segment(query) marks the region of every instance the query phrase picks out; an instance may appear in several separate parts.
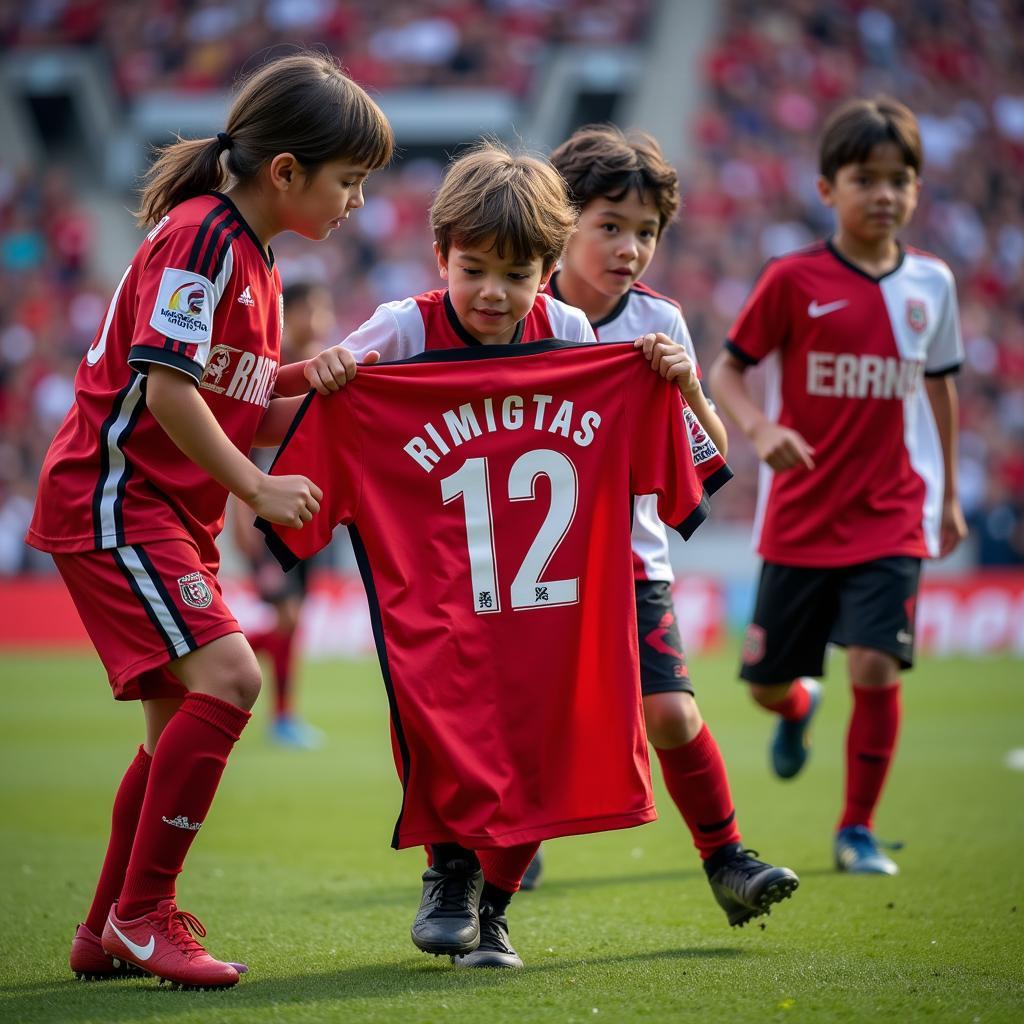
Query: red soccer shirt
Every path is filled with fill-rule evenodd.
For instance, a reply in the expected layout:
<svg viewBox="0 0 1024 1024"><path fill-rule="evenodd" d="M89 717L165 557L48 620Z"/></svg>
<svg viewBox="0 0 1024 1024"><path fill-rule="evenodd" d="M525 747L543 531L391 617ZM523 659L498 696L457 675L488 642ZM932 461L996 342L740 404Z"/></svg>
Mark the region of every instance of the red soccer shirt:
<svg viewBox="0 0 1024 1024"><path fill-rule="evenodd" d="M216 566L218 556L214 539L222 527L227 491L181 453L146 408L146 374L150 363L167 365L193 377L225 434L243 451L248 451L272 394L279 361L282 310L280 278L273 263L227 196L212 193L180 204L148 234L117 287L103 322L75 377L75 403L50 447L43 466L28 543L48 552L81 552L186 536L196 542L205 563Z"/></svg>
<svg viewBox="0 0 1024 1024"><path fill-rule="evenodd" d="M948 267L935 257L909 248L896 268L877 280L854 266L826 242L776 260L767 266L731 330L726 348L742 361L753 364L769 354L766 413L782 425L796 429L815 449L815 470L797 468L776 474L762 464L755 535L759 553L767 561L798 566L821 567L850 565L895 555L937 556L944 481L942 449L921 376L940 376L957 370L963 359L954 281Z"/></svg>
<svg viewBox="0 0 1024 1024"><path fill-rule="evenodd" d="M662 516L687 537L706 515L707 501L691 456L680 393L654 373L633 347L546 342L430 352L404 362L362 368L353 383L329 398L311 395L297 417L273 472L306 474L325 490L320 512L301 531L262 523L272 547L286 566L323 548L337 523L348 524L363 576L391 710L395 755L405 791L394 839L396 848L448 840L479 849L637 825L655 818L640 697L630 537L630 495L657 493Z"/></svg>

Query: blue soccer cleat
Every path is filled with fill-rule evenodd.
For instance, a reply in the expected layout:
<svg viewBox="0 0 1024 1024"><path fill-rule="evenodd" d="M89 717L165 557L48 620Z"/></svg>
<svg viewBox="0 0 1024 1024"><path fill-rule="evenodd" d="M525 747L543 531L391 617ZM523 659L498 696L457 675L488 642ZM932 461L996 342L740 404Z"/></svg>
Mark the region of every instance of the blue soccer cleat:
<svg viewBox="0 0 1024 1024"><path fill-rule="evenodd" d="M279 745L295 749L312 750L318 749L323 745L324 735L321 731L301 720L288 715L276 717L270 728L270 737L273 742Z"/></svg>
<svg viewBox="0 0 1024 1024"><path fill-rule="evenodd" d="M809 727L821 700L821 686L816 680L804 678L800 681L811 697L807 712L801 719L794 721L780 719L776 727L771 746L771 761L774 772L778 777L786 779L795 777L804 767L810 752Z"/></svg>
<svg viewBox="0 0 1024 1024"><path fill-rule="evenodd" d="M902 848L902 843L881 843L865 825L852 825L839 830L835 838L835 863L837 870L849 873L894 875L898 874L898 865L880 849L881 845L894 850Z"/></svg>

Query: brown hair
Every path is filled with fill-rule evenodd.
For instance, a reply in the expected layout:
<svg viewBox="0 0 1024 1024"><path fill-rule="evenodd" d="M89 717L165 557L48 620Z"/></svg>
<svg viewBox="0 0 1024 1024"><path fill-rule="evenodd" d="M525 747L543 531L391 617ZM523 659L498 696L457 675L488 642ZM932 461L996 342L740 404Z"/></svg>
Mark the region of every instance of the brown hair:
<svg viewBox="0 0 1024 1024"><path fill-rule="evenodd" d="M909 108L893 98L882 95L872 100L855 99L843 104L828 117L824 125L819 150L819 167L822 176L832 182L841 167L865 162L875 146L891 142L898 147L907 166L920 173L923 160L919 127L915 116Z"/></svg>
<svg viewBox="0 0 1024 1024"><path fill-rule="evenodd" d="M351 80L330 56L307 51L268 62L244 81L230 109L225 132L209 139L179 140L159 150L157 157L147 173L137 218L141 226L155 223L174 206L188 199L225 186L231 176L241 181L251 180L264 164L280 153L289 152L311 173L324 162L344 157L373 171L389 163L394 145L392 129L379 107L360 86ZM225 148L228 156L222 162L221 153Z"/></svg>
<svg viewBox="0 0 1024 1024"><path fill-rule="evenodd" d="M572 200L581 208L594 199L604 197L619 202L633 189L643 199L650 197L659 211L659 233L674 219L680 203L678 173L665 160L658 142L650 134L635 130L626 135L616 126L609 124L583 126L551 153L551 161L566 181Z"/></svg>
<svg viewBox="0 0 1024 1024"><path fill-rule="evenodd" d="M525 154L514 154L497 142L488 140L480 143L451 163L431 208L431 225L442 255L447 257L450 246L473 247L493 238L495 248L502 259L508 252L514 260L524 262L540 258L546 271L557 262L575 226L576 216L568 197L563 180L545 159Z"/></svg>

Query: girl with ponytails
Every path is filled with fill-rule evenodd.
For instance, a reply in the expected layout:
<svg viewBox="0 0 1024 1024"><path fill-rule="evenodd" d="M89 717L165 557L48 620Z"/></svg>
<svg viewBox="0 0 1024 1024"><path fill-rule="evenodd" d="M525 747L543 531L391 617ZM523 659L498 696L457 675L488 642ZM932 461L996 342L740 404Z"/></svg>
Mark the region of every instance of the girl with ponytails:
<svg viewBox="0 0 1024 1024"><path fill-rule="evenodd" d="M322 492L304 476L269 477L245 456L253 446L280 444L301 396L312 386L325 393L355 375L355 359L339 350L278 370L281 336L281 283L269 243L282 230L324 240L363 204L362 187L369 174L387 164L394 148L391 128L377 105L325 55L303 53L270 62L249 77L234 99L224 130L212 138L175 142L161 151L146 178L138 220L151 229L126 269L75 379L75 403L47 452L27 542L51 553L108 674L115 699L142 701L146 736L116 791L110 839L91 908L73 940L69 962L76 975L97 979L144 972L189 989L234 986L245 967L212 958L198 941L206 932L195 916L176 907L175 884L190 846L203 825L232 747L248 720L262 681L256 658L220 593L216 542L229 492L269 521L301 528L317 513Z"/></svg>

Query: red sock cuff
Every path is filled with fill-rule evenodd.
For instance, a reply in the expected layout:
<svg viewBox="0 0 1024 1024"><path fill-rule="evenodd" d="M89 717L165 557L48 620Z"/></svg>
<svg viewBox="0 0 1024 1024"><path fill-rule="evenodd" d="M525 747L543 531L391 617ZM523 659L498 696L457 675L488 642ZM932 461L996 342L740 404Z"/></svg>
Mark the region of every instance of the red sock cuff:
<svg viewBox="0 0 1024 1024"><path fill-rule="evenodd" d="M891 684L884 686L872 686L852 683L852 689L857 700L866 702L883 703L891 699L892 695L899 692L901 688L901 680L898 679Z"/></svg>
<svg viewBox="0 0 1024 1024"><path fill-rule="evenodd" d="M211 695L193 692L188 694L181 704L180 711L212 726L234 741L239 738L243 729L251 717L251 713Z"/></svg>
<svg viewBox="0 0 1024 1024"><path fill-rule="evenodd" d="M710 757L718 750L716 742L707 725L703 723L700 732L689 742L679 747L663 749L655 748L657 756L663 765L668 764L680 771L692 771L705 765Z"/></svg>
<svg viewBox="0 0 1024 1024"><path fill-rule="evenodd" d="M766 709L779 715L784 719L790 721L798 721L806 715L810 707L811 699L810 693L799 678L793 682L784 698L776 703L764 705Z"/></svg>

